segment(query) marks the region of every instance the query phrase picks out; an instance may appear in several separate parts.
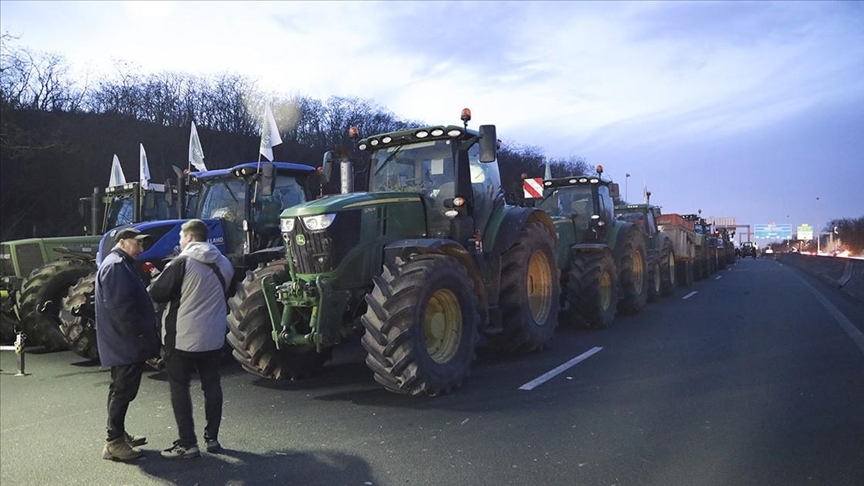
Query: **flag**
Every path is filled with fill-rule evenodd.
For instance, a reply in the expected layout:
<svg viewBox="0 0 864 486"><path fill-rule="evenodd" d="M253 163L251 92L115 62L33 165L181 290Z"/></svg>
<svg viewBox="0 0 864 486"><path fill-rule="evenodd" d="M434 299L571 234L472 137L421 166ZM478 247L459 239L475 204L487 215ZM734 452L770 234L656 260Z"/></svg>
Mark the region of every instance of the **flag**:
<svg viewBox="0 0 864 486"><path fill-rule="evenodd" d="M110 176L109 183L109 187L118 186L126 184L126 179L121 165L120 164L118 156L114 154L112 166Z"/></svg>
<svg viewBox="0 0 864 486"><path fill-rule="evenodd" d="M260 154L264 156L267 160L272 161L273 159L273 154L272 147L281 144L282 142L273 114L269 105L269 103L266 107L262 125L262 133L260 147Z"/></svg>
<svg viewBox="0 0 864 486"><path fill-rule="evenodd" d="M548 180L552 179L551 167L551 163L547 160L545 164L545 169L544 180Z"/></svg>
<svg viewBox="0 0 864 486"><path fill-rule="evenodd" d="M643 179L643 197L647 205L648 202L649 204L648 194L647 185Z"/></svg>
<svg viewBox="0 0 864 486"><path fill-rule="evenodd" d="M142 189L149 189L149 182L151 177L149 167L145 150L142 143L140 146L140 166L139 177L140 185Z"/></svg>
<svg viewBox="0 0 864 486"><path fill-rule="evenodd" d="M194 121L191 122L191 130L189 144L189 164L199 171L206 171L207 169L205 164L203 151Z"/></svg>

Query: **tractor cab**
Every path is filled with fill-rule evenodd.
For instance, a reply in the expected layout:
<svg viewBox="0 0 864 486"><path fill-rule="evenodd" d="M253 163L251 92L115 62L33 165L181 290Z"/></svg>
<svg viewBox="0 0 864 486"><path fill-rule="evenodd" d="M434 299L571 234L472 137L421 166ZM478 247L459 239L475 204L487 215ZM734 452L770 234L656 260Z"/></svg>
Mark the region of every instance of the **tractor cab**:
<svg viewBox="0 0 864 486"><path fill-rule="evenodd" d="M614 198L618 197L619 193L617 184L610 181L601 179L602 166L598 166L598 174L593 176L582 175L546 180L544 184L546 196L536 206L551 215L557 227L564 221L569 221L575 234L575 242L601 241L605 239L606 227L614 218Z"/></svg>
<svg viewBox="0 0 864 486"><path fill-rule="evenodd" d="M647 235L649 238L653 238L658 234L657 221L661 214L660 208L656 206L648 204L624 204L615 206L616 217L620 220L631 222Z"/></svg>

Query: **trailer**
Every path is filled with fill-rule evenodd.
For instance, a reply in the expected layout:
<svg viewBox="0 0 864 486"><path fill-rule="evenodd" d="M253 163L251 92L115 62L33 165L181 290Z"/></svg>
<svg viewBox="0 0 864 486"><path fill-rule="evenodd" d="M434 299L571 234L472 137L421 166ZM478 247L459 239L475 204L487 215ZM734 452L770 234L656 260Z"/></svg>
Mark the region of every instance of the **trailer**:
<svg viewBox="0 0 864 486"><path fill-rule="evenodd" d="M677 283L684 288L692 285L694 276L694 267L697 257L696 241L700 236L696 234L694 223L677 214L660 214L657 219L658 229L667 234L673 245L676 258Z"/></svg>

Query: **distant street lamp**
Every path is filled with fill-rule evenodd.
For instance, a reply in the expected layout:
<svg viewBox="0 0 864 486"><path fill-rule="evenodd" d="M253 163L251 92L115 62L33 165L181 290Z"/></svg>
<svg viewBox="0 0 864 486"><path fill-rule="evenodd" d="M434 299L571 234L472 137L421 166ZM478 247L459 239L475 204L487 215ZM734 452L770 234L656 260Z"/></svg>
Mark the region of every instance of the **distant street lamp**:
<svg viewBox="0 0 864 486"><path fill-rule="evenodd" d="M820 212L820 203L819 205L820 198L816 196L817 212L817 219L815 227L815 231L817 238L817 257L821 251L821 232L818 223L821 215Z"/></svg>
<svg viewBox="0 0 864 486"><path fill-rule="evenodd" d="M626 173L625 178L625 202L629 202L628 193L628 185L629 177L632 176L628 173Z"/></svg>

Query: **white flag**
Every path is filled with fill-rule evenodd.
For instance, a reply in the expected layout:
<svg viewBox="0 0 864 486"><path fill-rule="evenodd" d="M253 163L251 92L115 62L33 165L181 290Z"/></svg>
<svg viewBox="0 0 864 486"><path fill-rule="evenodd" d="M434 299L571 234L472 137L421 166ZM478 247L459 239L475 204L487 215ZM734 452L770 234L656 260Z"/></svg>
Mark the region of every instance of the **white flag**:
<svg viewBox="0 0 864 486"><path fill-rule="evenodd" d="M140 146L140 166L139 177L140 185L142 189L149 189L149 182L151 177L149 167L145 150L142 143Z"/></svg>
<svg viewBox="0 0 864 486"><path fill-rule="evenodd" d="M206 171L207 169L205 164L203 151L194 121L192 121L189 145L189 153L188 155L189 163L199 171Z"/></svg>
<svg viewBox="0 0 864 486"><path fill-rule="evenodd" d="M262 134L260 148L260 152L268 161L273 161L273 154L272 147L281 144L282 142L273 114L268 103L266 106L262 127Z"/></svg>
<svg viewBox="0 0 864 486"><path fill-rule="evenodd" d="M114 153L113 160L109 182L109 187L125 185L126 183L126 179L121 165L120 164L118 156Z"/></svg>
<svg viewBox="0 0 864 486"><path fill-rule="evenodd" d="M544 179L547 180L551 180L552 178L551 167L551 163L547 160L545 164L545 168Z"/></svg>

